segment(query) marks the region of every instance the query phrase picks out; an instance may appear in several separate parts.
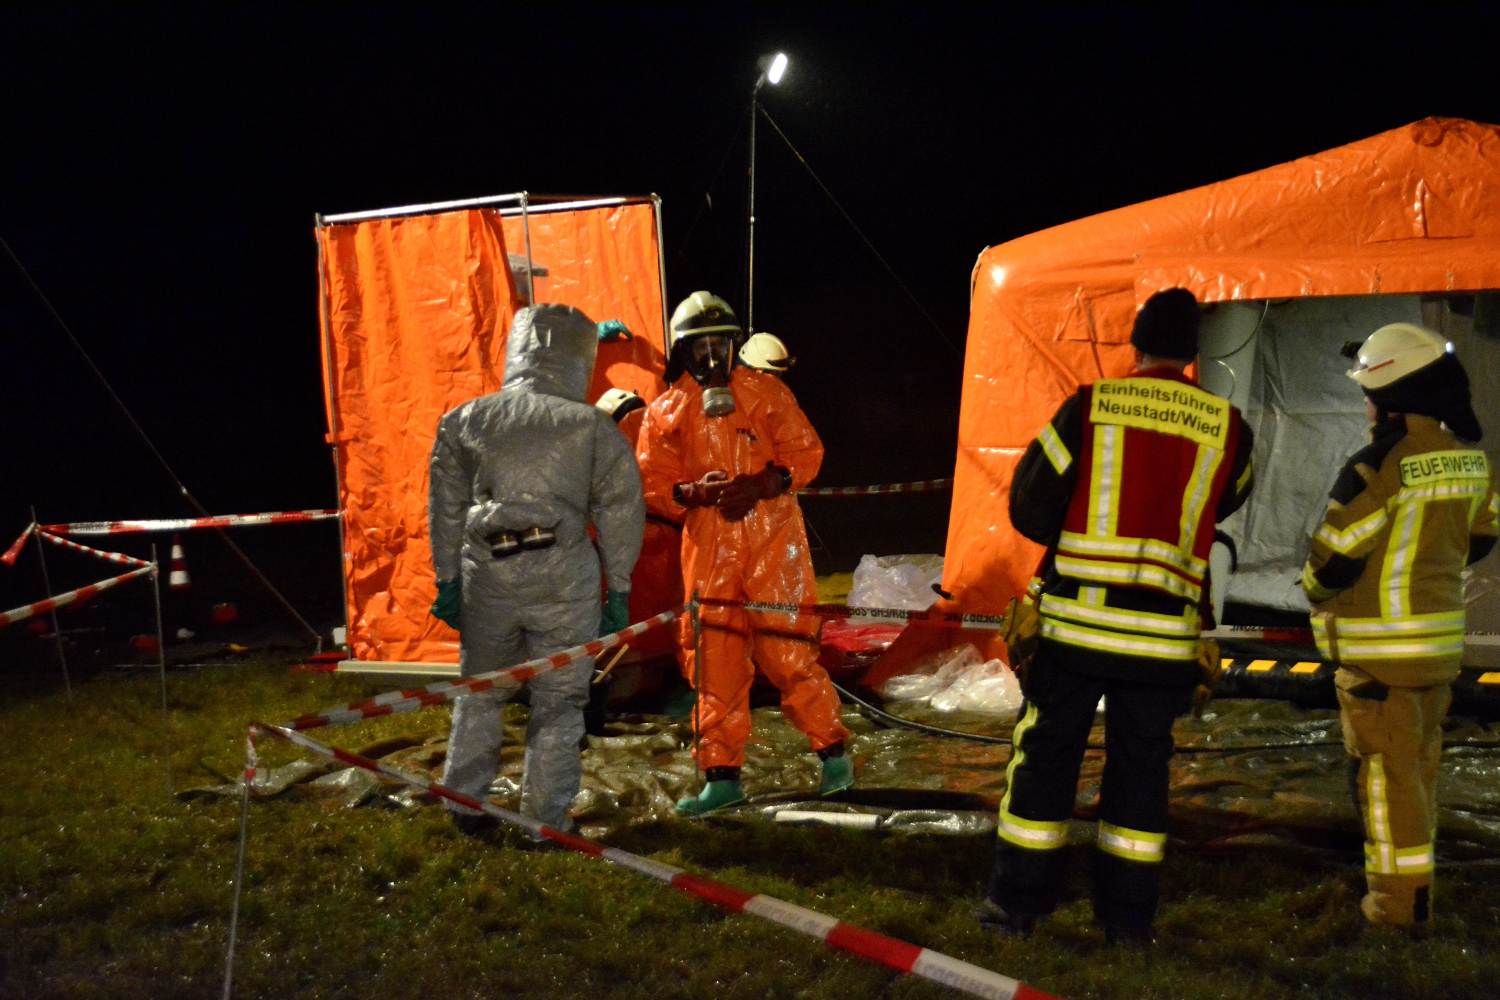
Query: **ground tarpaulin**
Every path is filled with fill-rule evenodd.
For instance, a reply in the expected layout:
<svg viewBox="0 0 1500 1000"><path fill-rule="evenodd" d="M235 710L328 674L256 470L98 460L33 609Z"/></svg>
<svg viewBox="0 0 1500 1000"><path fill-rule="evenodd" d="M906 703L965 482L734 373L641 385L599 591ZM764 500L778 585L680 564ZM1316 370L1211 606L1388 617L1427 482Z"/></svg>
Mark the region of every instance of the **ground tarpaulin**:
<svg viewBox="0 0 1500 1000"><path fill-rule="evenodd" d="M1171 778L1170 832L1175 842L1208 847L1266 841L1357 852L1363 836L1349 790L1337 711L1300 709L1276 700L1231 699L1213 702L1203 719L1179 719ZM819 762L777 708L756 709L742 780L750 801L720 814L721 820L761 822L783 809L852 811L881 816L881 828L898 832L974 834L993 830L1011 748L878 726L851 710L844 712L857 787L830 800L816 800ZM685 720L635 715L607 723L605 736L590 736L583 756L585 779L572 810L583 835L602 838L625 827L674 819L674 800L696 790L698 779L691 755L691 729ZM1500 857L1500 733L1476 723L1450 718L1439 781L1439 856L1449 861ZM373 805L406 806L432 801L416 790L362 771L357 781L337 765L304 762L260 772L254 787L264 795L289 790L335 806ZM444 758L448 713L433 711L431 736L357 747L360 753L437 778ZM506 742L492 796L506 808L519 808L526 707L514 704L507 709ZM1014 724L975 713L949 713L894 704L893 714L948 728L1006 738ZM1081 771L1075 819L1092 819L1104 760L1102 750L1089 749ZM237 785L181 792L182 796L238 793ZM1102 718L1097 721L1089 743L1103 746ZM1075 823L1074 839L1091 837L1087 823Z"/></svg>

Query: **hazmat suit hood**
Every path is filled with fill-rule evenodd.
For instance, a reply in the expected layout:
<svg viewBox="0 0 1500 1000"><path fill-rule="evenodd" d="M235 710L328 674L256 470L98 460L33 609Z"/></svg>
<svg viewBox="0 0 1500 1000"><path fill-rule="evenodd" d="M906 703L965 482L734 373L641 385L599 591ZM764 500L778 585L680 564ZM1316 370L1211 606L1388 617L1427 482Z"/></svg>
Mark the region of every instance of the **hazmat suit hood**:
<svg viewBox="0 0 1500 1000"><path fill-rule="evenodd" d="M586 403L595 364L598 339L597 326L585 313L573 307L560 304L542 304L522 309L515 315L508 342L502 391L516 388Z"/></svg>

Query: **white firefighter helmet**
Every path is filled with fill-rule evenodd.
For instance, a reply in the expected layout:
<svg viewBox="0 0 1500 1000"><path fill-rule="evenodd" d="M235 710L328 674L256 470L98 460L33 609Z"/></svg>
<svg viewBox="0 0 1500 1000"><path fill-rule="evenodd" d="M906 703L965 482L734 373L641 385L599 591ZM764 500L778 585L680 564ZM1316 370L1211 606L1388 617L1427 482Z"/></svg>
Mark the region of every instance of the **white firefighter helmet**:
<svg viewBox="0 0 1500 1000"><path fill-rule="evenodd" d="M743 331L731 307L721 298L706 291L696 291L686 298L676 307L670 322L671 346L675 347L682 340L706 334L728 335L738 339L743 336Z"/></svg>
<svg viewBox="0 0 1500 1000"><path fill-rule="evenodd" d="M769 333L759 332L750 336L739 352L739 361L748 367L774 374L784 374L797 360L791 356L784 343L777 337Z"/></svg>
<svg viewBox="0 0 1500 1000"><path fill-rule="evenodd" d="M1436 333L1413 323L1397 322L1378 328L1359 348L1357 354L1358 365L1346 374L1366 390L1383 388L1423 368L1452 352L1452 344Z"/></svg>
<svg viewBox="0 0 1500 1000"><path fill-rule="evenodd" d="M631 390L619 388L611 388L602 395L594 405L618 423L627 415L637 409L644 408L646 404L639 394Z"/></svg>

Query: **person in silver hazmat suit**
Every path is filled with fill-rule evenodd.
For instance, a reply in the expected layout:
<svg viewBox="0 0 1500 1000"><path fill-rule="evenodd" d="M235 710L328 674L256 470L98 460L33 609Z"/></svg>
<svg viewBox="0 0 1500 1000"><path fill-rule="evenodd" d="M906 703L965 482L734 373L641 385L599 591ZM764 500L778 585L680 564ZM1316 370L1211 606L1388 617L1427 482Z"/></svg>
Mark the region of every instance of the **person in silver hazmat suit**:
<svg viewBox="0 0 1500 1000"><path fill-rule="evenodd" d="M642 540L645 509L639 472L629 444L608 415L586 402L596 357L597 329L584 313L566 305L544 304L521 309L512 324L501 390L459 405L441 418L430 464L429 528L440 597L432 612L460 630L460 672L466 677L546 656L626 626L622 610ZM585 658L531 679L531 713L527 730L521 812L555 828L572 829L568 809L581 784L580 749L593 659ZM511 692L498 690L457 698L454 707L443 784L472 797L484 799L498 771L504 701ZM489 817L452 805L455 825L468 834L495 825ZM601 622L601 570L610 595ZM597 535L597 549L586 530L591 522Z"/></svg>

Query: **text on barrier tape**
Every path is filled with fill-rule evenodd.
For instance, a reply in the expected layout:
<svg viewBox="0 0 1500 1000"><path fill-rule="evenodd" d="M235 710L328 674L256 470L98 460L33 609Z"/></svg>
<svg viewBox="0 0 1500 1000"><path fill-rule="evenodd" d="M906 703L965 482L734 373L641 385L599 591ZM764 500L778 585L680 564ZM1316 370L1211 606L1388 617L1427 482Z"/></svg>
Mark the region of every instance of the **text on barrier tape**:
<svg viewBox="0 0 1500 1000"><path fill-rule="evenodd" d="M452 681L437 682L423 689L386 693L367 700L326 709L319 715L302 717L287 724L290 729L298 731L351 723L366 719L404 713L449 702L456 698L498 688L511 688L540 674L598 654L655 628L673 622L685 609L679 608L655 616L620 631L548 656L506 668Z"/></svg>
<svg viewBox="0 0 1500 1000"><path fill-rule="evenodd" d="M89 599L104 590L143 575L154 572L154 566L148 565L117 577L86 586L45 600L11 610L0 614L0 627L45 613L58 608Z"/></svg>
<svg viewBox="0 0 1500 1000"><path fill-rule="evenodd" d="M798 496L844 496L889 494L938 491L951 488L953 480L949 478L908 483L877 486L855 487L810 487L797 491Z"/></svg>
<svg viewBox="0 0 1500 1000"><path fill-rule="evenodd" d="M1003 623L1003 615L981 615L888 608L874 608L827 604L804 605L785 603L746 601L710 598L699 598L699 603L706 607L742 608L749 611L818 617L826 619L903 622L933 626L999 630Z"/></svg>
<svg viewBox="0 0 1500 1000"><path fill-rule="evenodd" d="M829 945L893 969L918 976L988 1000L1058 1000L1051 995L982 967L841 921L836 918L765 894L754 894L694 873L544 825L536 820L449 789L430 780L362 756L324 744L292 729L256 723L250 727L252 745L256 734L268 734L338 761L388 776L452 802L476 810L587 855L662 881L682 892L735 911L751 914L821 940Z"/></svg>
<svg viewBox="0 0 1500 1000"><path fill-rule="evenodd" d="M180 531L193 529L305 522L335 518L341 516L341 511L334 509L297 511L175 519L82 522L41 526L40 531L61 535L100 535L151 532Z"/></svg>

